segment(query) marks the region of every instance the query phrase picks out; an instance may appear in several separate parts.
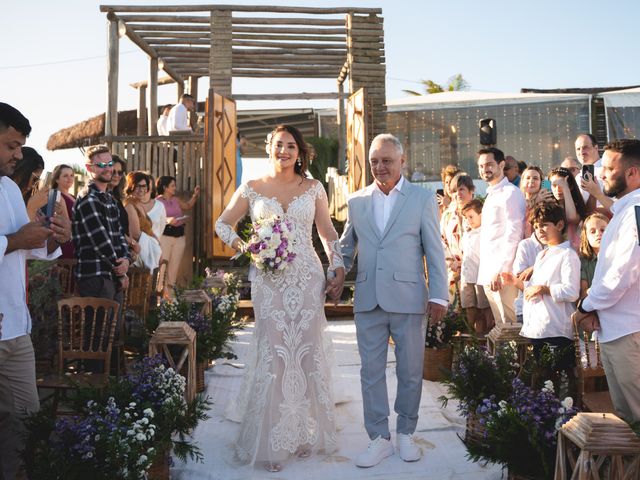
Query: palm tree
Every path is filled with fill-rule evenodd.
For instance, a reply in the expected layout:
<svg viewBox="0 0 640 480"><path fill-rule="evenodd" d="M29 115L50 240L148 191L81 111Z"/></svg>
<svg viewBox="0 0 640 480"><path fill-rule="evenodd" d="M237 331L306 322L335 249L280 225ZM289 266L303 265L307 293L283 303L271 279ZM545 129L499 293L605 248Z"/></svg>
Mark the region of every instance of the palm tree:
<svg viewBox="0 0 640 480"><path fill-rule="evenodd" d="M467 81L463 78L462 74L456 74L448 79L446 85L444 86L431 80L421 80L421 82L424 86L426 94L441 93L447 91L461 91L468 90L470 86ZM402 90L406 93L416 96L421 96L424 94L411 90Z"/></svg>

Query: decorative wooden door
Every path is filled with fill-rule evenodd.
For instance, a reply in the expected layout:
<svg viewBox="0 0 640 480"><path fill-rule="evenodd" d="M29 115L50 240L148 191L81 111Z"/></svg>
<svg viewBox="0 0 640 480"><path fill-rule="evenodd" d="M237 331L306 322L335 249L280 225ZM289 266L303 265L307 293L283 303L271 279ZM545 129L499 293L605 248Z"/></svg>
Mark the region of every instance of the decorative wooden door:
<svg viewBox="0 0 640 480"><path fill-rule="evenodd" d="M230 200L235 190L236 182L236 137L237 133L236 106L235 101L224 97L210 90L206 105L205 134L206 161L204 166L206 183L204 194L207 207L204 217L206 237L205 246L207 257L223 257L227 258L235 254L234 250L225 245L215 233L214 224Z"/></svg>
<svg viewBox="0 0 640 480"><path fill-rule="evenodd" d="M365 187L367 184L367 158L368 140L365 110L365 97L364 88L360 88L347 99L347 114L346 118L347 136L347 156L349 187L350 193Z"/></svg>

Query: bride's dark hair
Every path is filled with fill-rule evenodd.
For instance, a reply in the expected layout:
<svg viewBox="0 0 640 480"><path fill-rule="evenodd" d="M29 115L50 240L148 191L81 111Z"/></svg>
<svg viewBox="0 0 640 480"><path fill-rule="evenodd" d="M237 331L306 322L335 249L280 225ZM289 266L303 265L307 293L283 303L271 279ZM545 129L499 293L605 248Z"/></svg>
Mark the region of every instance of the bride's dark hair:
<svg viewBox="0 0 640 480"><path fill-rule="evenodd" d="M295 127L285 124L280 124L274 128L274 129L267 137L266 144L267 142L267 153L270 154L270 149L273 137L279 132L283 132L284 131L290 133L293 137L298 147L299 151L298 159L300 160L300 165L297 160L294 166L295 173L299 174L302 178L306 178L305 172L307 171L309 163L313 156L312 151L312 147L306 143L301 132Z"/></svg>

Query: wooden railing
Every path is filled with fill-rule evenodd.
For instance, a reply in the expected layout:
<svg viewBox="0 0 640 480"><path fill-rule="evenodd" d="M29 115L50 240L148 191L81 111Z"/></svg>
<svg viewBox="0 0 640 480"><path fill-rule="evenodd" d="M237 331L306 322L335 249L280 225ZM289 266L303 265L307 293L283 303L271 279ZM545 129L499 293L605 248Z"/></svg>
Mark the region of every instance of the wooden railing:
<svg viewBox="0 0 640 480"><path fill-rule="evenodd" d="M335 167L329 167L327 171L326 178L328 186L328 194L330 215L339 221L346 221L347 217L347 200L349 193L349 181L347 175L340 175Z"/></svg>
<svg viewBox="0 0 640 480"><path fill-rule="evenodd" d="M106 142L111 148L112 153L116 154L126 161L128 171L140 170L149 172L155 178L165 175L176 177L177 192L189 192L197 185L203 185L204 145L204 137L197 135L174 135L172 136L120 136L105 138Z"/></svg>

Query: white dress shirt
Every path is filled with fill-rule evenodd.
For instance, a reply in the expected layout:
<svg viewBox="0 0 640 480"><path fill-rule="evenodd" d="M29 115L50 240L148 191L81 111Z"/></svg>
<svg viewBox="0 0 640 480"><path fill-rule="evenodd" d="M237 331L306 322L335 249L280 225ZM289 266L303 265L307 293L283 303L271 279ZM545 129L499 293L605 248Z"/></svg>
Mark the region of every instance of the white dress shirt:
<svg viewBox="0 0 640 480"><path fill-rule="evenodd" d="M487 188L487 196L483 205L480 245L480 261L477 285L489 285L495 276L499 273L512 271L512 266L518 244L523 237L525 210L525 201L524 196L520 189L511 184L505 176L499 183Z"/></svg>
<svg viewBox="0 0 640 480"><path fill-rule="evenodd" d="M168 124L168 116L166 115L161 115L158 120L157 123L157 129L158 135L164 136L168 136L169 135Z"/></svg>
<svg viewBox="0 0 640 480"><path fill-rule="evenodd" d="M26 260L33 258L51 260L61 255L61 251L58 247L53 253L47 254L47 246L31 250L15 250L6 254L8 244L7 235L13 234L30 221L27 212L19 187L9 177L1 176L0 182L0 313L5 314L0 324L0 341L13 339L30 333L31 329L31 319L26 302Z"/></svg>
<svg viewBox="0 0 640 480"><path fill-rule="evenodd" d="M188 113L186 107L182 103L178 103L172 107L168 115L167 128L169 132L174 131L191 131L191 128L188 122Z"/></svg>
<svg viewBox="0 0 640 480"><path fill-rule="evenodd" d="M384 230L388 221L392 210L395 204L405 179L402 175L400 179L391 191L387 195L382 191L374 181L372 195L373 209L375 221L380 233L384 232Z"/></svg>
<svg viewBox="0 0 640 480"><path fill-rule="evenodd" d="M523 307L523 326L519 335L529 338L536 339L555 337L573 338L573 327L570 315L575 311L575 301L579 298L580 280L580 261L578 255L570 246L570 241L554 246L550 246L537 254L533 273L529 281L525 282L525 286L542 285L548 286L550 290L550 295L537 296L531 300L524 300Z"/></svg>
<svg viewBox="0 0 640 480"><path fill-rule="evenodd" d="M617 200L611 207L613 218L606 228L601 240L600 250L592 284L582 304L582 308L587 311L597 310L601 328L597 335L601 343L605 343L636 332L640 332L640 248L635 216L635 206L640 204L640 189L637 189Z"/></svg>
<svg viewBox="0 0 640 480"><path fill-rule="evenodd" d="M477 228L466 231L463 235L461 241L461 248L463 253L461 267L461 283L477 283L479 263L480 235L480 228Z"/></svg>
<svg viewBox="0 0 640 480"><path fill-rule="evenodd" d="M541 244L534 233L529 237L519 242L515 258L512 269L512 272L517 275L526 269L533 266L539 252L543 250L545 246ZM522 315L523 311L523 293L520 291L514 302L514 304L516 315Z"/></svg>

